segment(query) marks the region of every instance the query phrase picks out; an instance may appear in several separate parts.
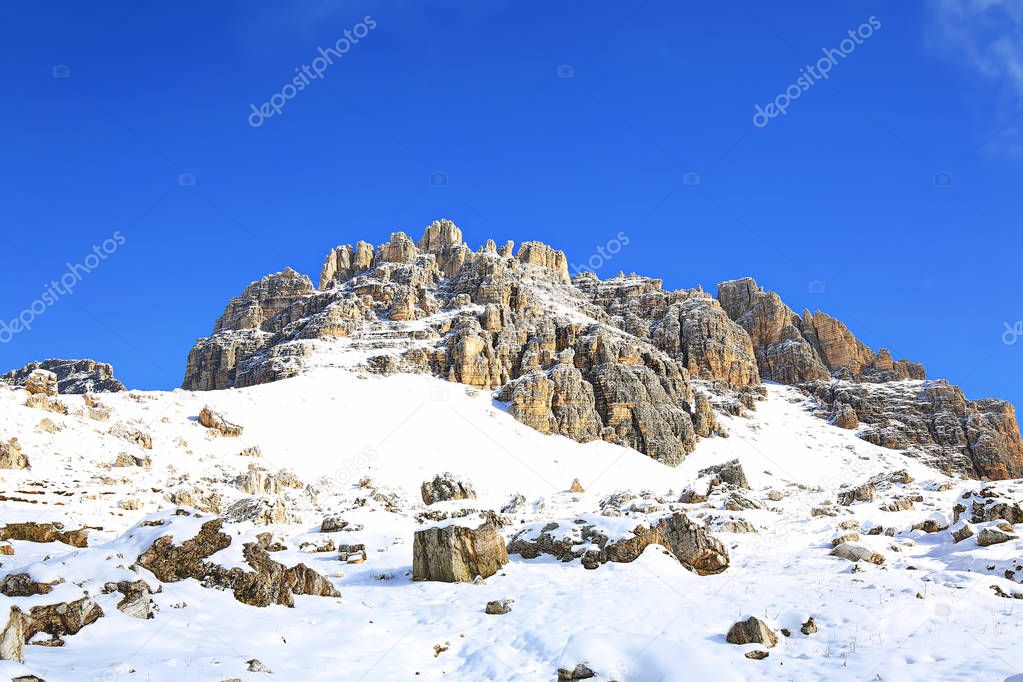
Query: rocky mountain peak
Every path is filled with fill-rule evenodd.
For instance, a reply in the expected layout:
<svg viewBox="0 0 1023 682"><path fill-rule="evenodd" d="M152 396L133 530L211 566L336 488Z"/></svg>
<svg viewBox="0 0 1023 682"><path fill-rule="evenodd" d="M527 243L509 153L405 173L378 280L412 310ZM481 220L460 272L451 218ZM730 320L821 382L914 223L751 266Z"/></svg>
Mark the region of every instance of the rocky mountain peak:
<svg viewBox="0 0 1023 682"><path fill-rule="evenodd" d="M48 359L41 361L34 361L19 369L13 370L0 376L0 381L16 386L25 386L30 376L37 370L45 370L57 376L57 391L61 394L74 394L116 392L127 390L122 382L114 377L114 371L112 365L88 359Z"/></svg>
<svg viewBox="0 0 1023 682"><path fill-rule="evenodd" d="M335 247L327 256L316 289L308 278L289 269L254 282L229 304L208 338L200 339L190 353L183 387L201 390L254 385L293 376L312 366L346 366L383 374L399 372L425 373L495 392L517 419L545 433L558 433L582 441L601 440L634 448L667 465L678 465L700 440L719 433L714 413L738 414L754 408L764 381L797 385L820 402L820 415L874 442L914 451L941 468L973 476L1004 477L1023 470L1023 453L1012 407L999 401L933 400L935 382L925 383L924 366L866 346L840 321L821 311L796 313L750 277L719 283L716 299L701 288L666 290L661 279L623 274L604 280L589 272L570 279L566 254L542 242L526 241L518 248L488 240L474 252L463 240L462 231L448 219L429 224L418 241L399 231L377 247L365 242ZM947 425L954 422L961 432L949 436ZM894 410L895 405L913 404L913 410Z"/></svg>

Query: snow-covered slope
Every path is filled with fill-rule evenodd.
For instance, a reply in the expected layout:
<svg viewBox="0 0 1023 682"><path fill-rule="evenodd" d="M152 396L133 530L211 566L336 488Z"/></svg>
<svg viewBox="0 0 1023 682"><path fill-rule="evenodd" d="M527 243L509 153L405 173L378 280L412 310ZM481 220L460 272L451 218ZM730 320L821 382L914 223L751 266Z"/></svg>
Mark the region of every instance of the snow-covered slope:
<svg viewBox="0 0 1023 682"><path fill-rule="evenodd" d="M324 369L283 381L235 391L103 394L110 421L86 419L82 396L63 396L69 416L25 407L25 391L0 388L0 435L17 436L32 469L2 472L3 522L59 520L66 528L93 527L88 549L14 540L14 555L3 557L3 574L27 571L37 580L66 579L52 594L3 600L26 608L74 598L84 587L106 614L58 647L25 646L25 665L0 660L9 677L29 671L47 680L181 680L263 679L264 674L247 672L247 660L258 658L280 680L547 680L583 662L603 680L780 679L1006 679L1022 668L1020 602L994 596L992 584L1011 594L1015 584L1001 575L1020 551L1017 540L989 547L911 528L936 513L949 515L962 489L979 489L979 482L952 480L894 451L878 448L811 415L806 397L795 389L774 385L750 417L719 417L730 436L705 439L678 468L668 468L635 451L601 442L583 444L558 436L544 436L512 419L489 393L419 375L374 376ZM750 522L757 533L714 532L731 553L731 566L719 575L698 576L654 546L631 563L607 563L594 570L545 556L530 560L512 554L510 564L482 584L411 581L414 517L425 512L418 486L441 471L455 471L478 490L473 508L501 510L515 494L526 498L502 532L509 541L524 524L584 519L627 529L651 515L677 508L716 529L730 519ZM162 584L143 569L158 609L151 621L133 618L116 610L117 595L97 595L104 581L125 580L126 569L159 533L140 521L170 518L169 492L218 493L223 508L248 495L233 483L254 462L271 472L287 468L308 486L281 488L292 523L274 525L228 524L228 533L245 539L268 530L288 548L272 556L287 566L301 561L330 578L341 598L297 596L294 608L249 606L192 579ZM724 494L691 505L676 502L685 490L700 490L699 471L738 457L751 485L743 495L764 508L733 512L723 509ZM834 505L838 489L893 470L907 470L914 482L878 493L918 498L912 511L882 512L877 503ZM737 646L724 641L731 623L750 614L791 632L760 662L742 656L755 645ZM859 543L886 557L882 566L829 556L837 524L855 519L865 528ZM195 418L209 404L245 428L238 438L213 437ZM340 561L337 552L303 552L303 541L322 545L328 537L337 543L364 544L368 559L359 565ZM638 495L625 516L600 516L602 499L621 490ZM168 527L178 543L198 531L200 520L182 516ZM109 432L126 426L151 435L151 450ZM319 534L320 520L339 513L350 526L344 533ZM149 467L108 467L121 452L151 459ZM242 565L238 542L211 559L223 565ZM515 599L508 615L484 614L487 601ZM818 633L804 636L798 628L812 615ZM870 524L893 529L894 536L865 534ZM811 516L811 508L823 506L839 516ZM448 511L460 504L446 501L429 508ZM260 447L260 457L239 454L251 445ZM585 492L567 491L576 478Z"/></svg>

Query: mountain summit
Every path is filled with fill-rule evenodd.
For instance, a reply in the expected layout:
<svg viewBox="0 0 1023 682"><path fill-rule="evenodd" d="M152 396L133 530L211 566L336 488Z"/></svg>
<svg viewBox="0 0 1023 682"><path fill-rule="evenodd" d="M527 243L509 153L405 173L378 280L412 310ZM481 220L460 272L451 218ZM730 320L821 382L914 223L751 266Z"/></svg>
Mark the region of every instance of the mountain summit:
<svg viewBox="0 0 1023 682"><path fill-rule="evenodd" d="M376 373L425 373L494 392L515 418L541 432L560 434L581 442L600 440L633 448L668 466L676 466L693 450L698 440L724 434L716 422L715 411L737 414L754 409L766 381L794 385L818 400L818 414L878 445L911 452L940 469L977 478L1003 479L1023 476L1023 445L1012 405L995 399L968 401L959 388L942 381L927 381L923 365L866 346L840 321L821 311L796 313L749 277L719 284L716 299L698 288L666 292L660 279L621 274L605 281L588 272L570 279L566 254L540 242L498 245L491 239L474 251L451 220L434 221L417 241L399 231L378 247L365 242L335 247L326 257L317 285L291 268L255 281L229 303L210 337L199 340L189 354L183 389L206 390L251 386L287 378L319 366L353 367Z"/></svg>

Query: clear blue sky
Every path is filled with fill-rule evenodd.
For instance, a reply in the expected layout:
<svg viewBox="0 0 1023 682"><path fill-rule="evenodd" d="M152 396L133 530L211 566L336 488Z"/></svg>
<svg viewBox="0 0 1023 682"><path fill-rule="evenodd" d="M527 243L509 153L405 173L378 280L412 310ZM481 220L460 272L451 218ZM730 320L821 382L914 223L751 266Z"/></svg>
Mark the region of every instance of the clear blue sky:
<svg viewBox="0 0 1023 682"><path fill-rule="evenodd" d="M626 1L567 3L467 0L439 2L232 2L9 2L0 7L0 148L3 152L0 317L9 322L44 294L48 285L100 247L71 293L43 302L29 330L0 339L0 367L48 357L91 357L110 362L130 388L172 388L180 383L188 350L196 338L207 335L226 302L252 280L289 266L315 277L329 247L361 239L378 243L399 228L417 236L429 221L446 216L461 226L473 247L489 237L552 242L580 265L621 231L630 243L597 271L604 277L622 270L663 277L668 287L685 287L752 275L796 309L822 309L844 320L865 342L926 363L930 375L963 384L970 397L1003 397L1023 405L1023 340L1008 346L1002 338L1023 316L1021 194L1023 60L1019 3L979 1L795 3ZM754 126L755 105L765 106L873 16L880 25L766 125ZM258 127L249 126L249 115L346 34L357 37L332 64ZM446 173L447 185L432 186L432 173ZM685 173L699 173L699 184L685 184Z"/></svg>

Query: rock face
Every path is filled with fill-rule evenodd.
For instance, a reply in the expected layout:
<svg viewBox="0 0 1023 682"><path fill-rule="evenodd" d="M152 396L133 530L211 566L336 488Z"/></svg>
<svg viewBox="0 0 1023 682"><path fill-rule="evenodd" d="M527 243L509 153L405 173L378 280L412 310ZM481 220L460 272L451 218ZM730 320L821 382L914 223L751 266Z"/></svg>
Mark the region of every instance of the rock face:
<svg viewBox="0 0 1023 682"><path fill-rule="evenodd" d="M1023 477L1023 444L1012 404L990 399L971 401L966 399L961 389L942 381L907 381L876 384L839 382L809 382L801 387L820 402L822 416L840 411L851 412L860 427L858 436L877 445L897 449L905 449L920 456L927 463L946 472L962 474L972 478L1006 479Z"/></svg>
<svg viewBox="0 0 1023 682"><path fill-rule="evenodd" d="M484 578L492 576L509 561L504 541L493 524L487 521L474 528L456 524L422 529L415 532L413 550L413 581L471 582L478 576Z"/></svg>
<svg viewBox="0 0 1023 682"><path fill-rule="evenodd" d="M789 384L828 379L834 376L859 381L885 382L906 379L923 379L925 375L923 366L906 360L893 361L886 348L875 353L856 339L844 324L819 311L812 314L806 310L800 317L787 307L776 293L764 291L751 277L718 284L718 300L729 317L745 329L751 338L762 378Z"/></svg>
<svg viewBox="0 0 1023 682"><path fill-rule="evenodd" d="M247 571L235 566L229 569L205 560L231 544L231 538L221 531L223 520L215 519L204 523L198 535L176 546L171 536L162 536L136 560L139 565L149 570L162 582L175 582L193 577L207 587L232 591L237 600L248 605L263 607L274 604L294 606L294 595L340 596L329 580L304 564L287 567L271 559L265 548L256 543L246 543L243 547L243 558L253 570Z"/></svg>
<svg viewBox="0 0 1023 682"><path fill-rule="evenodd" d="M54 392L45 395L93 393L126 391L125 386L114 377L112 365L87 359L78 360L56 359L48 359L30 363L19 369L11 371L1 376L0 380L18 386L24 386L32 392L37 392L28 386L30 377L39 369L52 373L55 379Z"/></svg>
<svg viewBox="0 0 1023 682"><path fill-rule="evenodd" d="M566 528L554 522L538 527L528 527L518 532L509 545L508 551L530 559L546 554L564 561L579 559L585 568L594 569L607 562L629 563L637 559L650 544L657 544L666 547L682 565L701 575L715 574L726 570L729 564L729 555L724 545L708 533L704 527L693 522L683 514L675 513L648 525L638 525L628 537L612 538L591 524L566 524Z"/></svg>
<svg viewBox="0 0 1023 682"><path fill-rule="evenodd" d="M247 386L291 377L311 364L352 366L379 373L420 372L494 392L515 418L544 433L564 435L580 442L603 440L637 450L667 465L676 466L693 450L698 439L720 433L714 409L738 414L753 407L761 379L794 384L840 380L886 386L924 378L923 366L866 347L839 321L821 312L794 314L775 293L764 291L750 278L720 283L716 300L699 288L665 291L660 280L632 275L603 280L589 273L569 279L566 255L538 242L498 245L490 240L474 251L463 240L462 232L448 220L430 224L418 242L398 231L377 247L366 242L337 246L327 255L316 288L309 278L289 269L254 282L228 304L209 337L199 340L189 355L183 387L195 391ZM1005 477L1023 464L1008 461L1020 439L1010 407L996 401L974 401L990 435L970 446L971 466L957 469L976 476ZM826 415L844 429L870 422L854 405L834 404ZM332 346L360 353L330 353ZM693 378L707 382L694 389Z"/></svg>

